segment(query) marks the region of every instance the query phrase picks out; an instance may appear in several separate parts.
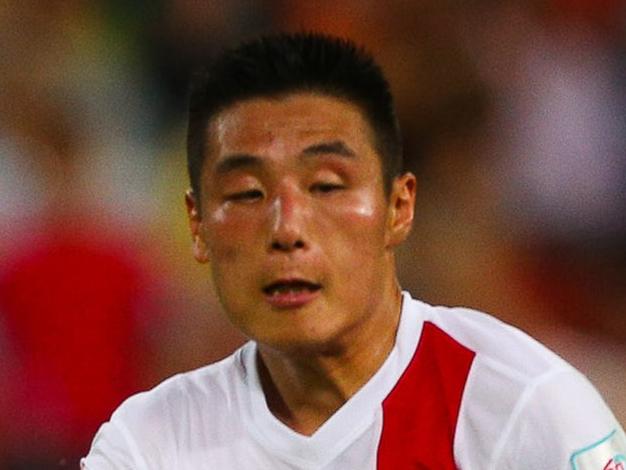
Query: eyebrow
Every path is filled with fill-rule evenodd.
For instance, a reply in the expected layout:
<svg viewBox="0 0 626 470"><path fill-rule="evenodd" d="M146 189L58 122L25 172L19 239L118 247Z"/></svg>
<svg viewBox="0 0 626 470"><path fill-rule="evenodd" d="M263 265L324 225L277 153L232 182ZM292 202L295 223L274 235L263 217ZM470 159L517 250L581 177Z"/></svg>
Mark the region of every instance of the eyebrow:
<svg viewBox="0 0 626 470"><path fill-rule="evenodd" d="M219 176L241 168L258 167L262 166L262 159L256 156L247 154L235 154L227 156L215 164L215 171Z"/></svg>
<svg viewBox="0 0 626 470"><path fill-rule="evenodd" d="M225 157L215 164L215 172L219 175L223 175L236 170L244 168L260 167L263 166L263 161L260 157L249 154L233 154ZM300 155L306 157L333 154L348 158L352 158L356 156L355 152L342 141L335 141L318 143L305 148Z"/></svg>
<svg viewBox="0 0 626 470"><path fill-rule="evenodd" d="M342 141L336 140L337 141L324 142L317 144L312 145L306 148L302 151L302 156L313 156L325 154L333 154L345 157L352 158L356 156L355 152Z"/></svg>

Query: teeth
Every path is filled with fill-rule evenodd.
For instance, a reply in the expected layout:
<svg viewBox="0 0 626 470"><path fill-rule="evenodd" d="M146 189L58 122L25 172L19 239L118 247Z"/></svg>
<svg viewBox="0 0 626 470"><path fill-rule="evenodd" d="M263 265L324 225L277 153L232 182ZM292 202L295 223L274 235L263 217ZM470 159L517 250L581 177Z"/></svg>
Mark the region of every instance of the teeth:
<svg viewBox="0 0 626 470"><path fill-rule="evenodd" d="M273 296L284 294L293 293L300 293L304 291L311 291L316 290L316 286L311 286L304 284L278 284L270 287L265 291Z"/></svg>
<svg viewBox="0 0 626 470"><path fill-rule="evenodd" d="M292 292L297 293L301 292L306 289L302 286L297 286L281 285L272 289L272 295L284 294Z"/></svg>

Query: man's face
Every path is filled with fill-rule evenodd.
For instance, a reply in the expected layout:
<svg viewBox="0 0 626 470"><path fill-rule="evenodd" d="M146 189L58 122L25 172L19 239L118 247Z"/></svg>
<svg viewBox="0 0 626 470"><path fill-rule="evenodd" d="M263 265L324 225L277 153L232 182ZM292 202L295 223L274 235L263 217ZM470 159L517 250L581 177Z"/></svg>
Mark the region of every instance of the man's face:
<svg viewBox="0 0 626 470"><path fill-rule="evenodd" d="M239 102L219 113L209 124L207 154L201 180L200 207L191 195L187 198L196 259L209 262L218 297L233 323L248 336L267 346L281 350L328 346L341 341L379 310L391 283L395 282L393 247L402 241L409 231L413 210L414 178L410 174L396 180L390 198L384 194L380 158L376 152L371 129L358 107L346 101L320 94L296 93L278 99L257 98Z"/></svg>

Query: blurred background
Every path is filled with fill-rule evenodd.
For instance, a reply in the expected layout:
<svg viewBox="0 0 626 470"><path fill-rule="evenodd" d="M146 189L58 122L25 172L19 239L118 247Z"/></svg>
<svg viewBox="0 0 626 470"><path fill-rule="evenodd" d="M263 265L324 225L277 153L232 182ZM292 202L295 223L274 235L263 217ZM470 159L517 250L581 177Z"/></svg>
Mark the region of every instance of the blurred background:
<svg viewBox="0 0 626 470"><path fill-rule="evenodd" d="M603 394L622 422L626 423L626 14L623 0L324 0L320 1L80 0L0 0L0 401L0 469L77 468L78 457L85 454L98 426L125 397L179 371L191 369L225 356L244 340L219 313L206 268L197 265L191 255L183 198L187 185L184 148L186 79L191 66L233 42L265 32L281 30L319 30L353 38L367 46L382 63L394 90L404 135L407 166L419 176L416 222L410 241L400 251L402 286L429 303L469 306L485 310L533 334L587 374Z"/></svg>

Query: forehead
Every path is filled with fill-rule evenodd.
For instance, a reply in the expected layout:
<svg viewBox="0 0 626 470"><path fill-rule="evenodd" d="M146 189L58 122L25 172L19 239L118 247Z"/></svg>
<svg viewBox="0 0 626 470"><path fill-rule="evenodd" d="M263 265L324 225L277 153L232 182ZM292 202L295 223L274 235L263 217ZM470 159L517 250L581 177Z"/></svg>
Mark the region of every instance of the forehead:
<svg viewBox="0 0 626 470"><path fill-rule="evenodd" d="M373 132L359 107L348 101L326 95L311 93L295 93L276 98L255 98L238 102L217 114L209 123L207 162L216 163L222 156L235 153L244 153L259 156L278 157L298 154L304 147L324 141L342 141L360 155L375 154Z"/></svg>

